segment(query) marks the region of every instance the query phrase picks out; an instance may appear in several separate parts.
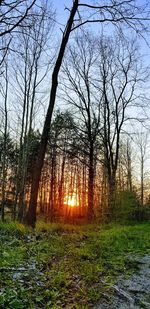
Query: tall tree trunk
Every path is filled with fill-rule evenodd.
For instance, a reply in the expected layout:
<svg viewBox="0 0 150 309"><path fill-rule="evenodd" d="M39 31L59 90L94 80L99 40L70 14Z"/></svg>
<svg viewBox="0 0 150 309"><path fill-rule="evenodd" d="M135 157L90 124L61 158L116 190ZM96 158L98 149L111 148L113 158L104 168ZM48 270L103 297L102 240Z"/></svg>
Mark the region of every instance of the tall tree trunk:
<svg viewBox="0 0 150 309"><path fill-rule="evenodd" d="M51 175L50 188L49 203L49 207L48 216L52 222L54 220L56 208L56 151L54 150L53 154L52 152L51 169Z"/></svg>
<svg viewBox="0 0 150 309"><path fill-rule="evenodd" d="M64 180L65 164L66 158L64 153L63 158L63 159L61 167L61 174L59 187L58 196L58 207L59 213L61 213L62 215L63 211L62 213L63 209L63 201L64 197L63 194Z"/></svg>
<svg viewBox="0 0 150 309"><path fill-rule="evenodd" d="M107 212L107 208L108 204L107 199L107 174L105 164L102 168L102 175L101 190L101 198L100 202L101 208L101 217L104 222L105 219L105 215Z"/></svg>
<svg viewBox="0 0 150 309"><path fill-rule="evenodd" d="M127 140L127 189L130 191L132 191L132 172L131 157L131 149L129 144L129 140Z"/></svg>
<svg viewBox="0 0 150 309"><path fill-rule="evenodd" d="M94 151L93 147L93 143L91 143L89 158L89 168L88 185L88 204L87 217L89 222L92 221L94 214L93 206L94 200L94 169L93 162L94 164L93 155L93 151Z"/></svg>
<svg viewBox="0 0 150 309"><path fill-rule="evenodd" d="M141 206L143 206L144 202L144 158L145 157L141 156Z"/></svg>
<svg viewBox="0 0 150 309"><path fill-rule="evenodd" d="M29 204L29 208L26 216L26 220L25 220L27 224L33 227L35 227L36 219L36 215L37 199L40 179L42 168L43 166L45 153L48 140L52 115L55 102L57 89L58 85L58 76L61 66L65 51L69 38L74 20L74 17L76 13L78 6L78 0L74 0L72 10L71 8L70 14L62 39L61 44L56 62L54 68L52 76L52 84L51 88L49 106L48 108L46 117L42 134L41 139L39 150L33 174L33 177L31 189L31 196Z"/></svg>
<svg viewBox="0 0 150 309"><path fill-rule="evenodd" d="M6 154L7 136L7 125L8 121L7 108L8 88L8 69L6 64L6 68L5 85L5 94L4 111L5 120L4 129L4 134L3 149L3 153L2 170L2 199L1 214L1 218L3 222L4 220L4 215L5 211L4 210L5 204L5 200L6 182L6 175L7 177L6 168Z"/></svg>
<svg viewBox="0 0 150 309"><path fill-rule="evenodd" d="M111 219L114 214L115 203L116 197L116 173L114 170L111 175L108 176L108 209L110 218L107 219Z"/></svg>
<svg viewBox="0 0 150 309"><path fill-rule="evenodd" d="M86 179L87 179L86 174L86 166L87 165L83 164L82 171L82 195L81 199L82 199L81 201L82 215L85 215L86 211L87 201L87 194L86 190L87 186Z"/></svg>

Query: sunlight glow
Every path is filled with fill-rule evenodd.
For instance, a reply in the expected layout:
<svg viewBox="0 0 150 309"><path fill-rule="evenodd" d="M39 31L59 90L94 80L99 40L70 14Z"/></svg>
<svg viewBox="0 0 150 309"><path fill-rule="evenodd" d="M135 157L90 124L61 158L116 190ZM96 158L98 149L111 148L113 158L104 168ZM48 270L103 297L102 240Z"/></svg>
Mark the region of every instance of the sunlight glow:
<svg viewBox="0 0 150 309"><path fill-rule="evenodd" d="M70 207L74 207L79 206L78 197L78 195L74 193L71 195L66 196L64 200L64 204L70 206Z"/></svg>

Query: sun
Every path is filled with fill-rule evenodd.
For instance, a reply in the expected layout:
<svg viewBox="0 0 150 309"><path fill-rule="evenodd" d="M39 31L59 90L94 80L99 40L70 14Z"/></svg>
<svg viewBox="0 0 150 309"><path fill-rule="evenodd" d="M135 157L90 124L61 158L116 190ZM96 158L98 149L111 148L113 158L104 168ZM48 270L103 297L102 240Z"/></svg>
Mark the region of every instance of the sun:
<svg viewBox="0 0 150 309"><path fill-rule="evenodd" d="M76 205L76 200L74 196L69 196L68 199L68 203L67 201L68 206L73 207L77 206Z"/></svg>
<svg viewBox="0 0 150 309"><path fill-rule="evenodd" d="M78 195L74 194L70 195L69 195L65 197L64 205L65 204L66 204L71 207L74 207L79 206L78 197Z"/></svg>

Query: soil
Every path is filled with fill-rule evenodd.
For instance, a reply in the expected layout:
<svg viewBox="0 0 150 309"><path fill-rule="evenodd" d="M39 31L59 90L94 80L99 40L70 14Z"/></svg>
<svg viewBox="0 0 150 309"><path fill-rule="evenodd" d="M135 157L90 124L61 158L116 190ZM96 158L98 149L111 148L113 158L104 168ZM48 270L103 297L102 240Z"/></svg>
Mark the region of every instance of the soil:
<svg viewBox="0 0 150 309"><path fill-rule="evenodd" d="M101 300L94 309L137 309L141 308L150 309L150 254L149 254L145 256L145 257L137 259L132 257L131 256L130 261L136 263L138 267L137 266L138 270L136 271L126 279L125 276L121 275L118 279L116 284L112 288L112 293L108 294L107 292L101 299Z"/></svg>

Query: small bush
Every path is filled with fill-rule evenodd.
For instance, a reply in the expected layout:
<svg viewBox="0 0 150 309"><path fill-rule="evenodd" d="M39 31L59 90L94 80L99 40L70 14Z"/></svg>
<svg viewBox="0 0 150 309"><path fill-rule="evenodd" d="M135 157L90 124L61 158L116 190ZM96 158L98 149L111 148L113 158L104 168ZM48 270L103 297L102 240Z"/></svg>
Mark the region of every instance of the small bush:
<svg viewBox="0 0 150 309"><path fill-rule="evenodd" d="M137 214L140 209L140 205L137 197L135 192L129 191L123 191L118 193L117 194L116 198L115 213L115 218L118 220L128 221L129 220L138 220L138 219L140 215L140 211L138 217Z"/></svg>

